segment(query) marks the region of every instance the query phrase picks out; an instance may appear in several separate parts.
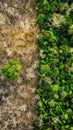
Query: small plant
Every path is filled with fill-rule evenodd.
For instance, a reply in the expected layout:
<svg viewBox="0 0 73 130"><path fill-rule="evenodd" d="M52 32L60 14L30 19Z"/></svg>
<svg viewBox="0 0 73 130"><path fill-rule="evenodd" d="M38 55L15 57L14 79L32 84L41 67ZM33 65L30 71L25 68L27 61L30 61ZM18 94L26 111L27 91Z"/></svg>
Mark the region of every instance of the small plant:
<svg viewBox="0 0 73 130"><path fill-rule="evenodd" d="M10 60L8 64L2 67L2 73L4 74L5 78L12 80L17 80L18 79L20 75L20 71L22 67L21 66L20 62L16 60L12 60L14 59Z"/></svg>

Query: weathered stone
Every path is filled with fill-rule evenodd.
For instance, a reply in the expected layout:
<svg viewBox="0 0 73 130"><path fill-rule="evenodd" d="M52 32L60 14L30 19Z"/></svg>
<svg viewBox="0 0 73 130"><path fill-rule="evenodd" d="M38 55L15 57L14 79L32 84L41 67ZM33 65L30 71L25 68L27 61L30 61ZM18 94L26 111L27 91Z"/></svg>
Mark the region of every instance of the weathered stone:
<svg viewBox="0 0 73 130"><path fill-rule="evenodd" d="M6 17L4 14L0 13L0 25L4 25L6 20L5 21Z"/></svg>
<svg viewBox="0 0 73 130"><path fill-rule="evenodd" d="M6 79L5 78L0 71L0 130L33 130L33 128L34 112L35 96L35 87L37 80L37 75L35 75L35 71L37 63L37 48L35 43L37 31L34 25L35 16L36 16L35 6L34 2L31 1L33 0L2 0L4 1L0 1L0 69L3 65L7 64L10 59L15 59L20 61L22 65L22 69L20 77L16 82L13 82ZM32 82L31 80L32 78Z"/></svg>

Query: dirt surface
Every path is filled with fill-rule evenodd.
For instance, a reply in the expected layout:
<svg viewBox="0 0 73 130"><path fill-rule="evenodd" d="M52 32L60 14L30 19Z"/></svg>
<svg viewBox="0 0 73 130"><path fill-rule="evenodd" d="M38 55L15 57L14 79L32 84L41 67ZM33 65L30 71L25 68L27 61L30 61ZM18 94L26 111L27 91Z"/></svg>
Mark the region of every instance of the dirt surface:
<svg viewBox="0 0 73 130"><path fill-rule="evenodd" d="M35 93L37 81L37 75L36 71L37 61L37 47L35 43L36 40L37 30L34 25L36 15L35 2L34 4L33 0L0 0L0 69L3 65L7 64L10 59L15 59L20 61L22 66L22 69L20 77L17 81L13 82L14 81L10 81L4 78L1 72L0 73L0 130L33 130L33 122L35 118L35 107L36 99L37 97Z"/></svg>

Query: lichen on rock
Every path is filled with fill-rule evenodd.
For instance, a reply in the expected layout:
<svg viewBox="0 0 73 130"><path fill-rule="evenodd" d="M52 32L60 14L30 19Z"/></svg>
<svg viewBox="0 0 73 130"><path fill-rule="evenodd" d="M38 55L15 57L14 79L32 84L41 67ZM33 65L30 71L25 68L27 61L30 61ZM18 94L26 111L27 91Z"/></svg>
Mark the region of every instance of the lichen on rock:
<svg viewBox="0 0 73 130"><path fill-rule="evenodd" d="M34 98L35 96L35 88L37 80L36 68L37 62L37 47L35 43L36 38L37 30L34 25L35 17L36 17L35 2L34 2L31 0L26 1L20 0L8 0L4 1L0 1L0 68L6 64L7 64L10 59L19 60L22 66L22 70L19 79L16 81L12 81L5 79L1 73L0 71L0 130L32 130L33 128L34 115L35 103L36 98ZM30 70L31 75L28 80L27 72L28 74ZM31 79L32 77L32 81ZM29 117L30 115L30 119Z"/></svg>

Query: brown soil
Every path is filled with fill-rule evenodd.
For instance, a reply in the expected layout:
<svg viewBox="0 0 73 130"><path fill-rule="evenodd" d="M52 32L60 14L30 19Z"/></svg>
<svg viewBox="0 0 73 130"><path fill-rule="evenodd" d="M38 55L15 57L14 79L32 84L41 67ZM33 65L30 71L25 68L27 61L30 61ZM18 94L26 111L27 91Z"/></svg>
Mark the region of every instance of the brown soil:
<svg viewBox="0 0 73 130"><path fill-rule="evenodd" d="M1 72L0 73L0 130L33 130L33 123L35 119L35 107L36 99L37 97L35 93L37 81L37 75L36 71L37 61L37 47L35 43L37 34L37 30L35 26L34 25L36 14L35 3L32 1L34 0L1 0L0 3L0 69L3 65L7 64L10 59L15 59L20 61L22 66L22 69L20 77L17 81L14 82L6 79L3 76Z"/></svg>

